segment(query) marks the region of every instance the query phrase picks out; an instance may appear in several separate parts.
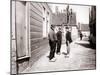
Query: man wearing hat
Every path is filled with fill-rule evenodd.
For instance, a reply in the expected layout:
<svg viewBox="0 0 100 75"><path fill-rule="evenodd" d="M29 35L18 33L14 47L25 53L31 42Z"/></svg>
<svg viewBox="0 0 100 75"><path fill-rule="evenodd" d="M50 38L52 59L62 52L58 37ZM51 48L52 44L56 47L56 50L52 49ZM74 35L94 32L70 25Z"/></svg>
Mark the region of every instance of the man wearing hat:
<svg viewBox="0 0 100 75"><path fill-rule="evenodd" d="M49 61L52 62L56 61L55 56L56 43L57 39L54 29L55 29L55 26L53 25L51 25L49 34L48 35L50 48Z"/></svg>

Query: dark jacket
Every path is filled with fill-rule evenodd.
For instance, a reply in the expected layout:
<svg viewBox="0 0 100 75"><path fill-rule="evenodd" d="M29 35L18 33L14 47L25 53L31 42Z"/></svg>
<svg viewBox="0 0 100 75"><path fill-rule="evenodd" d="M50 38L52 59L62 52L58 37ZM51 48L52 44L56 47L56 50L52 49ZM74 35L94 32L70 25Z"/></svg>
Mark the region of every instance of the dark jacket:
<svg viewBox="0 0 100 75"><path fill-rule="evenodd" d="M57 35L57 40L62 40L62 32L60 31L58 31L56 35Z"/></svg>
<svg viewBox="0 0 100 75"><path fill-rule="evenodd" d="M72 42L71 33L72 32L67 31L66 34L66 41L69 41L71 43Z"/></svg>

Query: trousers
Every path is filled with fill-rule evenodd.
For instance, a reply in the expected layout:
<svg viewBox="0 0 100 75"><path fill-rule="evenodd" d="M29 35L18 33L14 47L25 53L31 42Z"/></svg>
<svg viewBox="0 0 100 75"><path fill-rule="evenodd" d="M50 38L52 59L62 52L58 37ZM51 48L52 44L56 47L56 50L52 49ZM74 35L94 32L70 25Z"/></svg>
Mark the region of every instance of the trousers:
<svg viewBox="0 0 100 75"><path fill-rule="evenodd" d="M70 52L70 45L69 41L66 41L67 50L67 54L71 53Z"/></svg>
<svg viewBox="0 0 100 75"><path fill-rule="evenodd" d="M61 48L61 40L58 40L57 43L57 49L56 53L59 53Z"/></svg>
<svg viewBox="0 0 100 75"><path fill-rule="evenodd" d="M56 42L54 41L49 40L50 50L49 56L49 60L50 60L55 57L55 52L56 46Z"/></svg>

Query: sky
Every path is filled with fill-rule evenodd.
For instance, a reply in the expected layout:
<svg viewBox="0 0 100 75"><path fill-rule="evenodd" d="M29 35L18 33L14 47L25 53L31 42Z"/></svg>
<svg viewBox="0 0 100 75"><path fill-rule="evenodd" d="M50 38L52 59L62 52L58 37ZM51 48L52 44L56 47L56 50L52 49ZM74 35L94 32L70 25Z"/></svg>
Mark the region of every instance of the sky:
<svg viewBox="0 0 100 75"><path fill-rule="evenodd" d="M76 5L69 5L70 10L72 8L75 13L76 11L76 15L77 23L78 25L78 22L86 24L90 23L89 22L89 10L90 6ZM58 11L62 12L61 11L61 10L66 9L67 5L63 4L49 4L51 9L54 14L55 12L55 7L58 6Z"/></svg>

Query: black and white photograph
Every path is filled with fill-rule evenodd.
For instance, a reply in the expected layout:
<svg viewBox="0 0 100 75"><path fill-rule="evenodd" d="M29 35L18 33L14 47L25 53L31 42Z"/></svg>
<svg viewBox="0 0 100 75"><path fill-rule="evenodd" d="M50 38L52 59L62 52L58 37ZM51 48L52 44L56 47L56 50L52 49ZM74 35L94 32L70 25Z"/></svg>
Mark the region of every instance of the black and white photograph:
<svg viewBox="0 0 100 75"><path fill-rule="evenodd" d="M21 1L12 0L11 3L11 51L11 65L10 63L11 69L11 74L29 74L51 72L60 72L64 71L66 72L70 71L89 70L95 70L96 68L96 6L94 5L89 5L60 3L46 2L26 1L21 0Z"/></svg>

